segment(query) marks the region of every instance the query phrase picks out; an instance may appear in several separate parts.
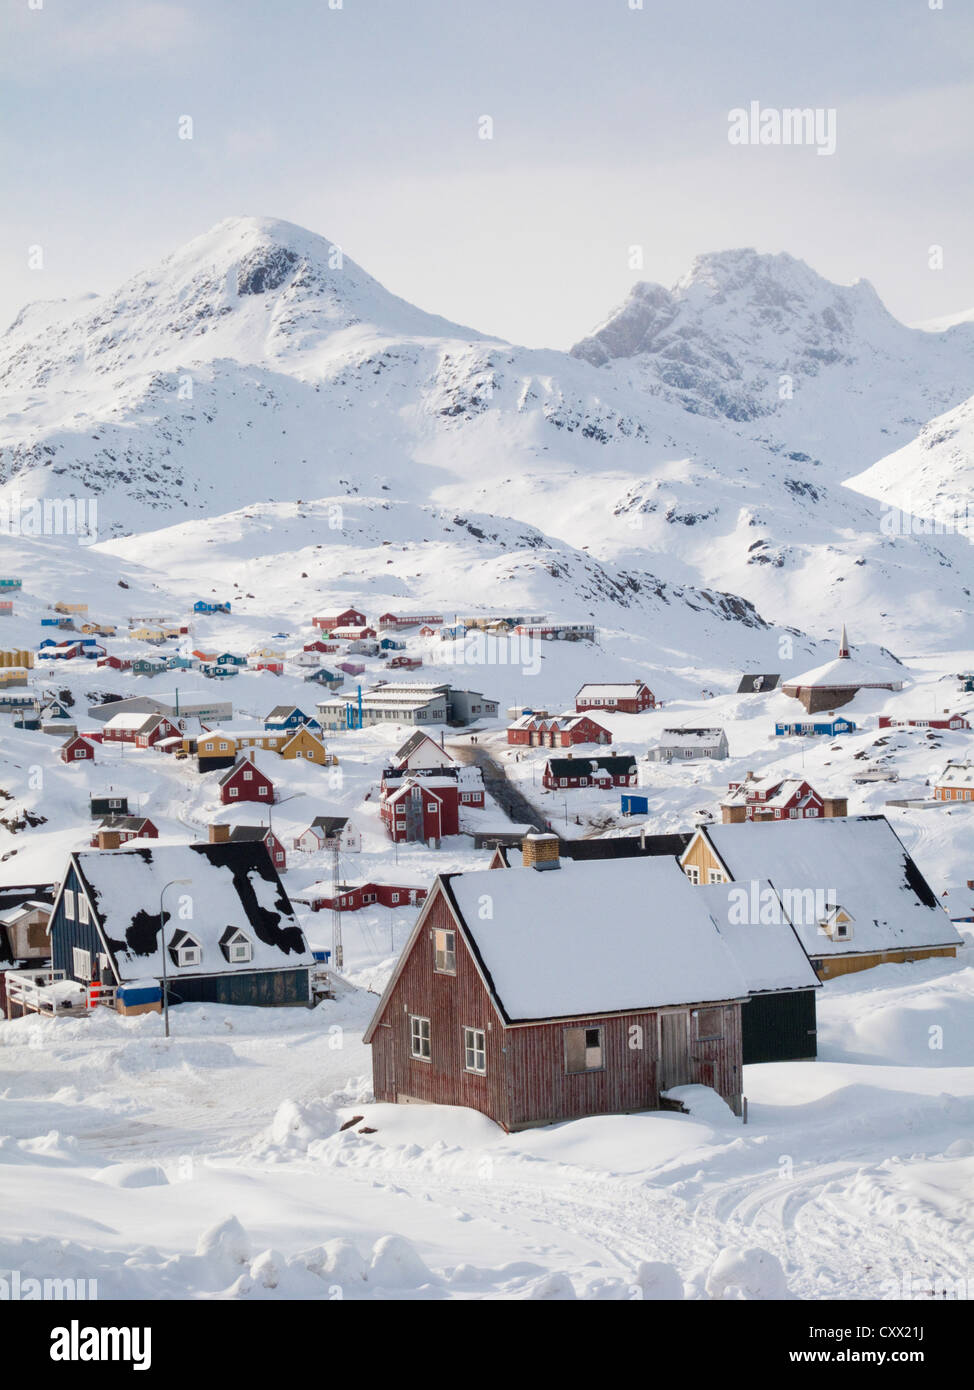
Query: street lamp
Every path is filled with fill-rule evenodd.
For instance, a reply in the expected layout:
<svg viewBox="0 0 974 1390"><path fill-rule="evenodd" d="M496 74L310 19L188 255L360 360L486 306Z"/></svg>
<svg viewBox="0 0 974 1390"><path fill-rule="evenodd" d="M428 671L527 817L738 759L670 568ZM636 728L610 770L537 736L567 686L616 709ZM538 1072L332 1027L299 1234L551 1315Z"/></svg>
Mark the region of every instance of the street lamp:
<svg viewBox="0 0 974 1390"><path fill-rule="evenodd" d="M192 880L187 878L178 878L169 881L163 885L160 891L160 945L163 968L163 992L164 1035L168 1039L170 1035L168 989L168 982L166 958L165 925L163 902L165 892L170 886L191 884Z"/></svg>

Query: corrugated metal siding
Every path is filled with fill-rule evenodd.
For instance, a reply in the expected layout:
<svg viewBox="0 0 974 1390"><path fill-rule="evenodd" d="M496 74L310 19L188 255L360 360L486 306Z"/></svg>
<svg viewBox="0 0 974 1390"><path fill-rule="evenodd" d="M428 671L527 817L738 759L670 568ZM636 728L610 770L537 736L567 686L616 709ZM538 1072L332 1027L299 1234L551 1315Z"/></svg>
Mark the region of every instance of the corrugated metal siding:
<svg viewBox="0 0 974 1390"><path fill-rule="evenodd" d="M194 977L170 978L168 984L169 1004L208 1002L228 1005L279 1006L307 1003L309 998L309 972L307 968L293 970L261 971Z"/></svg>
<svg viewBox="0 0 974 1390"><path fill-rule="evenodd" d="M753 996L743 1009L742 1030L743 1060L745 1064L814 1058L816 1054L816 990L811 989Z"/></svg>

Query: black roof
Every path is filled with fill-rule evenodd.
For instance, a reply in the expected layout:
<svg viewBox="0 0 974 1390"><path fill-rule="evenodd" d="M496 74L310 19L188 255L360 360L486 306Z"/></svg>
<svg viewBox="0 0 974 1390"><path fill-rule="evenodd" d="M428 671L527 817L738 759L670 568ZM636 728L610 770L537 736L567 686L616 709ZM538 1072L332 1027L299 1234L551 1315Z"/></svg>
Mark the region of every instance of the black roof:
<svg viewBox="0 0 974 1390"><path fill-rule="evenodd" d="M737 693L751 693L769 691L776 688L780 680L780 673L772 674L744 674L741 678Z"/></svg>
<svg viewBox="0 0 974 1390"><path fill-rule="evenodd" d="M230 842L236 843L256 841L262 843L267 836L271 832L269 827L265 825L238 825L233 828L230 835Z"/></svg>
<svg viewBox="0 0 974 1390"><path fill-rule="evenodd" d="M560 853L562 857L580 861L650 856L681 856L692 839L692 832L678 832L666 834L587 839L560 842Z"/></svg>
<svg viewBox="0 0 974 1390"><path fill-rule="evenodd" d="M609 755L605 756L570 758L553 758L547 761L553 775L557 777L592 776L593 766L603 770L613 776L629 774L635 769L636 764L635 755Z"/></svg>
<svg viewBox="0 0 974 1390"><path fill-rule="evenodd" d="M102 818L98 830L135 830L144 824L149 818L143 815L117 814L112 814Z"/></svg>

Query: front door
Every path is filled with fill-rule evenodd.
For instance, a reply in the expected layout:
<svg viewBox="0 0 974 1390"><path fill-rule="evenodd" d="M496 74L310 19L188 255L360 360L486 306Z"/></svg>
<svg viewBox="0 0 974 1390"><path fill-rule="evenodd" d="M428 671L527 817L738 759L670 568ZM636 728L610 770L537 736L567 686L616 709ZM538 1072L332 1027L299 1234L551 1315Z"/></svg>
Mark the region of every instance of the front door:
<svg viewBox="0 0 974 1390"><path fill-rule="evenodd" d="M659 1088L662 1093L672 1087L691 1084L691 1071L689 1051L689 1011L663 1013L659 1014L660 1044Z"/></svg>

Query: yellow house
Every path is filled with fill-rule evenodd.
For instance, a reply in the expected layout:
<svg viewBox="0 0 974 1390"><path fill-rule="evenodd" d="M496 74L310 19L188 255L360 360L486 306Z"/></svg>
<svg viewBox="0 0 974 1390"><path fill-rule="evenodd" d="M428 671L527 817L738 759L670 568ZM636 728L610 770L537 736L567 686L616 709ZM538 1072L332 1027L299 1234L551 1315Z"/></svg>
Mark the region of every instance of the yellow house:
<svg viewBox="0 0 974 1390"><path fill-rule="evenodd" d="M129 636L136 640L147 641L161 641L165 640L166 632L161 628L141 627L130 631Z"/></svg>
<svg viewBox="0 0 974 1390"><path fill-rule="evenodd" d="M35 656L33 650L10 650L8 651L0 651L0 667L34 668Z"/></svg>
<svg viewBox="0 0 974 1390"><path fill-rule="evenodd" d="M338 761L336 757L328 754L323 743L308 727L303 725L293 732L286 735L286 741L280 752L284 759L306 759L320 766L336 765Z"/></svg>
<svg viewBox="0 0 974 1390"><path fill-rule="evenodd" d="M252 731L235 732L239 748L258 749L280 753L290 735L289 731L277 731L256 730Z"/></svg>
<svg viewBox="0 0 974 1390"><path fill-rule="evenodd" d="M268 647L263 647L253 650L248 654L250 658L269 660L285 660L285 651Z"/></svg>
<svg viewBox="0 0 974 1390"><path fill-rule="evenodd" d="M236 755L237 745L235 738L225 732L203 734L197 740L197 754L199 758L227 758Z"/></svg>
<svg viewBox="0 0 974 1390"><path fill-rule="evenodd" d="M68 603L60 601L53 605L54 611L64 614L79 614L88 612L88 605L85 603Z"/></svg>
<svg viewBox="0 0 974 1390"><path fill-rule="evenodd" d="M0 688L23 687L28 686L28 672L26 668L20 667L5 667L0 669Z"/></svg>
<svg viewBox="0 0 974 1390"><path fill-rule="evenodd" d="M963 940L885 816L867 816L706 825L697 830L678 861L692 884L731 883L740 885L739 909L759 924L766 907L754 890L757 884L769 880L820 980L860 971L885 963L906 963L931 957L954 957Z"/></svg>

